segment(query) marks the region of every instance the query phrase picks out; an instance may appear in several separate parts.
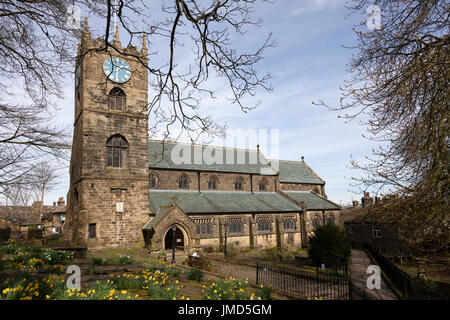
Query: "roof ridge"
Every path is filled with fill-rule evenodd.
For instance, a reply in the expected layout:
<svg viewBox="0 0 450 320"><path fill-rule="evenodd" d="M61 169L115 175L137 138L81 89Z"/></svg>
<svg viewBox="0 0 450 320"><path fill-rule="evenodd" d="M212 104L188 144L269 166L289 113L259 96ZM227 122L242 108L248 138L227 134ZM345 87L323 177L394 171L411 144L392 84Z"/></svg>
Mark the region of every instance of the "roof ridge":
<svg viewBox="0 0 450 320"><path fill-rule="evenodd" d="M241 148L235 147L221 146L206 144L191 143L185 142L172 141L168 141L153 139L149 139L149 142L159 142L175 144L181 144L188 145L192 146L192 145L196 146L209 147L214 147L226 149L240 150L245 151L259 152L262 153L261 151L257 149ZM267 160L267 159L265 156L264 158Z"/></svg>

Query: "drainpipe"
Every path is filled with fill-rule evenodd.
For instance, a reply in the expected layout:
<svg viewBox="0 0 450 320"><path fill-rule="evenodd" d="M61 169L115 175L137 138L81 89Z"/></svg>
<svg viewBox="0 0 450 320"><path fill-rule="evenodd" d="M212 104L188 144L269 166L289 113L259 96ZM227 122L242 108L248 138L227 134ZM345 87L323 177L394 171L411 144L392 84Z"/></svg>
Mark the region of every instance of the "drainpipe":
<svg viewBox="0 0 450 320"><path fill-rule="evenodd" d="M201 193L200 180L200 171L197 172L198 180L198 192Z"/></svg>
<svg viewBox="0 0 450 320"><path fill-rule="evenodd" d="M252 178L253 176L250 172L250 182L251 192L253 195L253 187Z"/></svg>

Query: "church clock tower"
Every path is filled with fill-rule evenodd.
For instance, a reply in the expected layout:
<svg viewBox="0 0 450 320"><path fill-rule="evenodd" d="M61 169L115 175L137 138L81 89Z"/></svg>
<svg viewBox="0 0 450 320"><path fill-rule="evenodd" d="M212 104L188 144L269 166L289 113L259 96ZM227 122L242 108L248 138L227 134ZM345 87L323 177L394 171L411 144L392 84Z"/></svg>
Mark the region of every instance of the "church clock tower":
<svg viewBox="0 0 450 320"><path fill-rule="evenodd" d="M144 38L142 49L131 46L122 49L116 26L114 43L107 51L98 49L104 47L104 39L92 39L88 27L87 18L78 48L75 73L75 108L73 141L70 168L70 188L68 194L67 218L64 230L65 237L72 243L85 244L89 247L109 247L126 246L143 243L142 228L149 219L148 156L148 117L147 113L148 93L148 81L147 62L148 52Z"/></svg>

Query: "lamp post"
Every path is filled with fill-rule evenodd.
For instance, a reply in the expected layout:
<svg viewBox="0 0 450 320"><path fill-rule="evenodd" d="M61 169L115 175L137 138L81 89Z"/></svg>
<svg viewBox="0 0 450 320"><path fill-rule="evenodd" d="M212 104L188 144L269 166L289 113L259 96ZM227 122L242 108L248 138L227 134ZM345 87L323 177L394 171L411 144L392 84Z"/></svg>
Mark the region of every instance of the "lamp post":
<svg viewBox="0 0 450 320"><path fill-rule="evenodd" d="M175 264L175 252L176 238L175 240L176 234L175 234L177 227L174 223L171 228L172 230L172 261L171 263L172 265Z"/></svg>
<svg viewBox="0 0 450 320"><path fill-rule="evenodd" d="M228 224L229 223L225 222L224 227L225 227L224 234L224 254L226 257L227 253L227 232Z"/></svg>

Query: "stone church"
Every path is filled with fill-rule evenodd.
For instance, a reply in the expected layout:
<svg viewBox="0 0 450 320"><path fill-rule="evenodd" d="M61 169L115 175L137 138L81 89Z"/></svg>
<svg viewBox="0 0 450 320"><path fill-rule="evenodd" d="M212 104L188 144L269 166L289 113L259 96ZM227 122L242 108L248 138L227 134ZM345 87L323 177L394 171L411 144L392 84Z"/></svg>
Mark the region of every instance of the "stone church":
<svg viewBox="0 0 450 320"><path fill-rule="evenodd" d="M86 245L91 248L144 245L153 251L169 250L174 246L187 252L204 247L238 246L245 247L306 246L308 237L318 225L339 222L339 206L327 199L324 181L303 161L268 160L256 146L255 150L219 147L152 140L148 136L148 75L147 71L148 55L145 39L140 50L133 46L122 48L116 28L114 46L121 49L122 55L110 46L109 51L95 51L102 45L103 39L92 39L86 21L77 56L84 55L83 59L77 59L75 74L75 108L73 141L70 168L70 184L64 233L70 243ZM195 154L210 155L215 161L196 161ZM184 161L177 161L181 154Z"/></svg>

